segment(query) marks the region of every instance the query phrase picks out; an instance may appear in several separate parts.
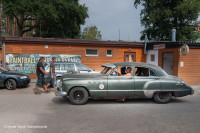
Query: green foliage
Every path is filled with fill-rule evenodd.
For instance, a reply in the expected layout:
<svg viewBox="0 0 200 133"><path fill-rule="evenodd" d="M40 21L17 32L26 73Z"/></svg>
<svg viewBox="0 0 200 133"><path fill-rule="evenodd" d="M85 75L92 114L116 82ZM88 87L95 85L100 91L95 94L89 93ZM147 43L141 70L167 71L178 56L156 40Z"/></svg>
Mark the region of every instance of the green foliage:
<svg viewBox="0 0 200 133"><path fill-rule="evenodd" d="M101 34L101 33L95 25L93 26L85 27L83 30L82 34L81 32L81 38L80 36L81 39L90 40L101 40L102 35Z"/></svg>
<svg viewBox="0 0 200 133"><path fill-rule="evenodd" d="M13 17L17 18L18 25L18 29L23 33L17 35L21 36L26 32L28 31L25 27L29 27L30 29L29 31L34 29L35 29L36 33L35 36L40 36L40 24L41 26L41 36L44 37L50 37L73 38L79 34L80 30L80 25L85 23L85 20L88 16L88 12L87 14L88 8L84 5L80 5L78 0L1 0L1 1L3 5L3 10L4 14ZM35 20L34 21L34 25L27 25L29 19L31 21Z"/></svg>
<svg viewBox="0 0 200 133"><path fill-rule="evenodd" d="M177 41L191 40L194 41L199 37L199 33L195 32L194 31L194 27L199 25L197 20L200 12L200 0L135 0L134 4L137 9L137 5L141 5L145 8L142 9L140 14L141 18L141 24L146 28L140 33L142 33L141 40L145 40L144 39L145 34L147 34L149 40L171 40L171 32L172 28L176 28L177 34Z"/></svg>

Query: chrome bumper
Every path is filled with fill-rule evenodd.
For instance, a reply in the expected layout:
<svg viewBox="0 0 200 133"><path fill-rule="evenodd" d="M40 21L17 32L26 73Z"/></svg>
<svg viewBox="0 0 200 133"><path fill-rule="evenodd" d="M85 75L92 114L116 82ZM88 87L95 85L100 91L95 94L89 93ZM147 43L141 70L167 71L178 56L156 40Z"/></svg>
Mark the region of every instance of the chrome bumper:
<svg viewBox="0 0 200 133"><path fill-rule="evenodd" d="M61 84L60 86L59 84L56 88L56 90L55 95L58 96L66 96L67 94L67 92L63 91Z"/></svg>
<svg viewBox="0 0 200 133"><path fill-rule="evenodd" d="M56 91L55 94L57 96L66 96L68 94L64 91Z"/></svg>

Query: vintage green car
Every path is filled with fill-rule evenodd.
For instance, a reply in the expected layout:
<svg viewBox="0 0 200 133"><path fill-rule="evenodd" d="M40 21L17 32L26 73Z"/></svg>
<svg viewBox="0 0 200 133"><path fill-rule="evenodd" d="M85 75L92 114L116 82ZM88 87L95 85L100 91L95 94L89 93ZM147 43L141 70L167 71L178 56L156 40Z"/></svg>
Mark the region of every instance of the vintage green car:
<svg viewBox="0 0 200 133"><path fill-rule="evenodd" d="M120 63L110 63L102 65L104 67L103 71L99 74L79 74L81 73L73 74L67 74L63 76L61 81L57 88L58 91L55 92L56 96L63 96L69 98L70 103L79 105L84 104L88 101L88 98L97 99L110 99L123 100L127 99L148 98L152 98L158 103L167 103L171 100L172 96L176 97L180 97L188 95L192 95L194 92L192 88L188 85L181 79L177 77L169 75L161 68L157 66L151 64L143 63L133 63L124 62Z"/></svg>

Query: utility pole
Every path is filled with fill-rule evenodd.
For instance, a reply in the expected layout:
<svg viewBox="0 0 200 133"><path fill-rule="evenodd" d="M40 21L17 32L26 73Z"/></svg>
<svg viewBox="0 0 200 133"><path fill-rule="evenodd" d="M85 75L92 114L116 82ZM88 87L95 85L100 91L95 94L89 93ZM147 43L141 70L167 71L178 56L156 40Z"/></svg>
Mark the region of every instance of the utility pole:
<svg viewBox="0 0 200 133"><path fill-rule="evenodd" d="M119 42L120 40L120 28L119 30Z"/></svg>

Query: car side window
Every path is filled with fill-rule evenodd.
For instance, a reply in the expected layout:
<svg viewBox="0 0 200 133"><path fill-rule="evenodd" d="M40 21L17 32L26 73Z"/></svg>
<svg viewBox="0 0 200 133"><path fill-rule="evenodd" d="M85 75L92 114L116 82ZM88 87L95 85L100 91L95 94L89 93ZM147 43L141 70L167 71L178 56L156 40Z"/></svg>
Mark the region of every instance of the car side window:
<svg viewBox="0 0 200 133"><path fill-rule="evenodd" d="M62 64L61 66L61 70L74 70L74 64Z"/></svg>
<svg viewBox="0 0 200 133"><path fill-rule="evenodd" d="M85 66L80 64L76 64L77 70L80 71L90 71L90 69L89 68Z"/></svg>
<svg viewBox="0 0 200 133"><path fill-rule="evenodd" d="M55 70L60 70L60 64L55 64Z"/></svg>
<svg viewBox="0 0 200 133"><path fill-rule="evenodd" d="M156 76L156 73L150 69L149 68L139 67L135 67L135 76Z"/></svg>
<svg viewBox="0 0 200 133"><path fill-rule="evenodd" d="M150 75L148 76L156 76L156 73L154 71L150 70Z"/></svg>
<svg viewBox="0 0 200 133"><path fill-rule="evenodd" d="M132 68L129 66L122 66L124 67L119 67L114 70L110 75L111 76L132 76Z"/></svg>

